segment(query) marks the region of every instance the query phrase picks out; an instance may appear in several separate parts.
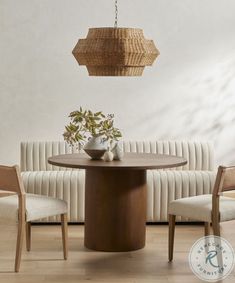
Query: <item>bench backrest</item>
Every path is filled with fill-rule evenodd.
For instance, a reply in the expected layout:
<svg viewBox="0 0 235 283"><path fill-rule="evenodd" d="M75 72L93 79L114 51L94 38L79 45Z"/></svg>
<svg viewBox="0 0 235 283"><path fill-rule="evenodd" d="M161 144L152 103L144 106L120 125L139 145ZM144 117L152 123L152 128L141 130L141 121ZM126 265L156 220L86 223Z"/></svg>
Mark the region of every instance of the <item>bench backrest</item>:
<svg viewBox="0 0 235 283"><path fill-rule="evenodd" d="M185 166L176 168L178 170L207 170L212 171L214 168L214 158L213 145L209 142L168 141L124 141L120 143L123 148L124 152L154 153L176 155L186 158L188 162ZM50 156L69 153L78 152L77 148L72 148L62 141L60 142L50 141L52 142L21 142L21 171L40 171L63 170L65 169L48 164L47 160ZM73 170L68 168L67 170Z"/></svg>

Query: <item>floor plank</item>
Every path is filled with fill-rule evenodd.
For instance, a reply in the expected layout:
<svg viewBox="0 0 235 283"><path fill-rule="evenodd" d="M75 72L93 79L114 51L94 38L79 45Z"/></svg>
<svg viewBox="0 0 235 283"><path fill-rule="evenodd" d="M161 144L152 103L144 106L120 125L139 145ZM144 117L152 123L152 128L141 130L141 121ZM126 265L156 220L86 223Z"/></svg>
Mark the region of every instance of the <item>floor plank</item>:
<svg viewBox="0 0 235 283"><path fill-rule="evenodd" d="M187 258L189 250L194 242L199 238L203 236L203 226L193 225L176 225L176 231L174 261L168 264L167 257L167 225L151 225L147 226L147 242L145 248L134 252L122 253L113 253L97 252L86 249L83 245L83 239L84 227L81 225L73 226L69 226L69 257L67 261L63 260L61 233L59 226L32 226L32 251L27 253L24 249L22 260L20 273L16 274L13 271L16 234L15 226L0 225L0 283L27 283L50 282L65 283L81 282L140 283L167 283L202 282L193 275L189 267ZM228 222L222 225L222 236L229 240L235 249L235 222ZM223 281L229 283L235 281L235 272L231 276Z"/></svg>

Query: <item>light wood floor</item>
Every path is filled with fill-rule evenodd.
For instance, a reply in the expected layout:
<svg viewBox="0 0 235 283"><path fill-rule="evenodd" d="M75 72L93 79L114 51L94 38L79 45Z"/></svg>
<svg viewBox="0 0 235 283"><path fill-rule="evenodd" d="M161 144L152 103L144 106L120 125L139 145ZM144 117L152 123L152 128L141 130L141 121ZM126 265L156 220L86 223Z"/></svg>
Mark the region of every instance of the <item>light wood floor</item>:
<svg viewBox="0 0 235 283"><path fill-rule="evenodd" d="M147 226L147 240L146 247L139 251L124 253L114 253L94 252L83 247L83 234L84 228L82 225L76 226L69 226L69 259L66 261L62 260L62 251L60 226L32 226L32 251L23 253L20 273L16 274L13 272L14 262L15 238L15 228L1 225L0 228L0 283L36 283L41 282L58 283L89 282L146 283L150 282L157 283L186 283L202 282L193 275L189 268L187 257L189 249L196 240L203 235L203 227L191 225L189 226L182 225L176 226L176 240L174 262L169 264L167 260L167 226L163 225ZM235 249L235 222L228 222L222 225L222 236L228 239ZM222 282L234 282L235 278L235 272L230 277Z"/></svg>

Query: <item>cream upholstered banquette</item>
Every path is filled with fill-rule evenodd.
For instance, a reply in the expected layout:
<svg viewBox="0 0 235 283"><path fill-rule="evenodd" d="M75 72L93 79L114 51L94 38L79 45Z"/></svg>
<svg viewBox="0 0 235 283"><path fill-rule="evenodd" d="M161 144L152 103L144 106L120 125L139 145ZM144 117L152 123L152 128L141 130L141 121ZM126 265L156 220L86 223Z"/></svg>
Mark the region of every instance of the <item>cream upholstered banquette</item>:
<svg viewBox="0 0 235 283"><path fill-rule="evenodd" d="M130 141L132 142L124 141L122 144L124 152L139 152L177 155L186 158L188 162L185 166L167 170L152 170L148 171L147 180L148 185L147 194L147 222L164 222L168 220L168 206L171 201L180 198L211 193L215 180L213 148L212 143L202 142L160 141ZM53 155L76 152L76 149L73 149L64 142L21 142L21 166L23 181L27 192L44 195L51 196L65 200L68 204L68 218L70 222L84 222L84 202L85 174L84 170L74 170L67 168L61 168L48 164L47 159ZM50 222L59 221L59 218L53 217L41 220ZM179 217L178 220L186 221L187 219Z"/></svg>

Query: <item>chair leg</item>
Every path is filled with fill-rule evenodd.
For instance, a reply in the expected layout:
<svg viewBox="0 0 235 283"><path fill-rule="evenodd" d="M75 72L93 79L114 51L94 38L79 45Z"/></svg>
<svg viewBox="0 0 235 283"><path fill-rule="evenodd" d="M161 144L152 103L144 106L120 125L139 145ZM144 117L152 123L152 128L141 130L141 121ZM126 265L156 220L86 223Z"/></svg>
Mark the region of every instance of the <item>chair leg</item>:
<svg viewBox="0 0 235 283"><path fill-rule="evenodd" d="M17 240L16 247L15 264L15 272L19 272L21 260L22 250L24 234L25 226L25 222L19 221L18 225Z"/></svg>
<svg viewBox="0 0 235 283"><path fill-rule="evenodd" d="M210 222L205 222L204 225L204 234L205 236L209 236L210 234Z"/></svg>
<svg viewBox="0 0 235 283"><path fill-rule="evenodd" d="M26 224L26 247L27 251L30 251L31 249L31 224L32 223L28 222Z"/></svg>
<svg viewBox="0 0 235 283"><path fill-rule="evenodd" d="M172 261L173 259L174 241L175 227L175 220L176 216L174 215L169 215L169 226L168 243L168 257L169 261Z"/></svg>
<svg viewBox="0 0 235 283"><path fill-rule="evenodd" d="M63 251L64 259L66 260L68 256L68 245L67 247L68 239L68 231L67 218L67 214L61 214L61 221L62 235Z"/></svg>
<svg viewBox="0 0 235 283"><path fill-rule="evenodd" d="M216 220L213 220L212 223L213 230L213 234L216 236L220 236L220 222Z"/></svg>

